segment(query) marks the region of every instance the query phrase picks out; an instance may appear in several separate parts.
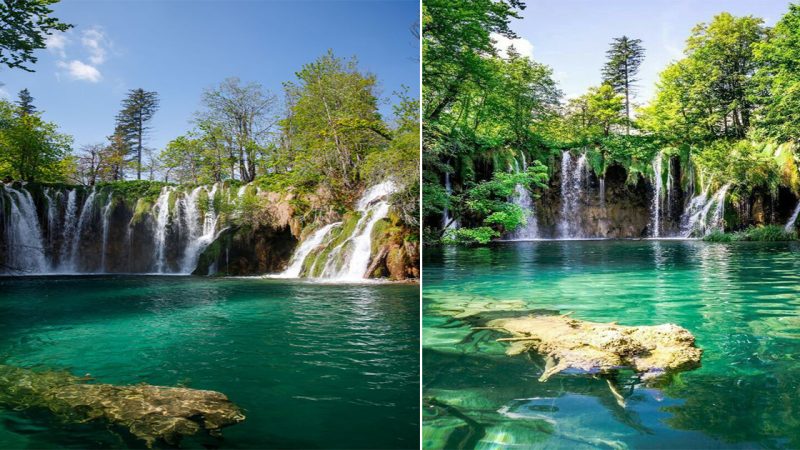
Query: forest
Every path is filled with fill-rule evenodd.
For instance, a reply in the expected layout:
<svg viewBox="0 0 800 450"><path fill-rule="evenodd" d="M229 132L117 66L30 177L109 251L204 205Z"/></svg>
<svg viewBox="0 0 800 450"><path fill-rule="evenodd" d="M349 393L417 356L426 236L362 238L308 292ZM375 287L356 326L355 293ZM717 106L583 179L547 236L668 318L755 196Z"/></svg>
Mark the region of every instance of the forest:
<svg viewBox="0 0 800 450"><path fill-rule="evenodd" d="M639 186L639 196L666 196L647 207L655 210L643 235L660 237L667 227L658 221L680 221L675 203L688 211L700 206L704 214L713 215L712 203L733 206L720 212L720 228L701 232L706 239L795 239L794 228L775 225L792 211L778 208L800 194L797 159L800 134L800 27L800 5L792 4L774 26L768 27L761 18L718 13L706 23L697 24L686 39L683 54L660 72L654 97L642 104L637 101L638 71L647 54L646 44L634 36L621 36L611 39L604 67L597 67L597 85L578 97L565 98L553 76L553 69L511 49L500 53L495 44L496 37L517 38L509 23L524 16L525 3L517 0L475 0L452 2L429 0L423 4L423 218L425 243L485 244L493 239L510 236L529 225L531 214L519 197L534 199L547 195L559 176L564 187L567 168L577 157L591 179L582 183L600 186L600 203L606 204L606 178L620 178L629 191Z"/></svg>

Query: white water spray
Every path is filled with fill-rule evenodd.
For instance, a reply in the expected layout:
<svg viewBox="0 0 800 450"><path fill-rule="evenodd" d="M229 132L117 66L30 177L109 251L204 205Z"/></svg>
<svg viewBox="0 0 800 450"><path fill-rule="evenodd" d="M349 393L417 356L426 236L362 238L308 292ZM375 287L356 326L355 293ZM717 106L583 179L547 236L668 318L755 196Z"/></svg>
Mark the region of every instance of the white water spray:
<svg viewBox="0 0 800 450"><path fill-rule="evenodd" d="M302 242L293 255L289 265L286 270L274 276L276 278L296 278L300 276L305 260L311 252L319 246L332 228L341 225L342 221L326 225L315 231L306 239Z"/></svg>

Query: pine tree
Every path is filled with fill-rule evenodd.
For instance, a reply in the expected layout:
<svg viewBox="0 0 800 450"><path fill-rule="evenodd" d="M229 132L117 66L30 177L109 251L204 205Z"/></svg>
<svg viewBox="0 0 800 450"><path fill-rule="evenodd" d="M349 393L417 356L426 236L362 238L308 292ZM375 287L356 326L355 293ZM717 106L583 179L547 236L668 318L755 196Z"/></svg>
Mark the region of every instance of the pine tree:
<svg viewBox="0 0 800 450"><path fill-rule="evenodd" d="M19 114L22 116L28 115L32 115L36 112L36 108L33 104L34 99L31 95L27 88L20 91L18 95L19 100L16 102L18 106L19 110Z"/></svg>
<svg viewBox="0 0 800 450"><path fill-rule="evenodd" d="M606 53L608 60L602 70L603 82L610 85L618 94L624 94L625 98L624 104L627 121L626 128L627 133L630 134L630 107L631 99L637 78L636 77L644 57L644 49L641 45L641 39L631 39L625 36L613 40L611 47Z"/></svg>
<svg viewBox="0 0 800 450"><path fill-rule="evenodd" d="M128 96L122 101L122 109L118 115L115 134L120 135L128 148L129 152L133 154L137 169L137 179L141 179L143 148L143 144L150 129L148 123L153 117L159 106L159 100L157 92L149 92L140 88L129 91Z"/></svg>

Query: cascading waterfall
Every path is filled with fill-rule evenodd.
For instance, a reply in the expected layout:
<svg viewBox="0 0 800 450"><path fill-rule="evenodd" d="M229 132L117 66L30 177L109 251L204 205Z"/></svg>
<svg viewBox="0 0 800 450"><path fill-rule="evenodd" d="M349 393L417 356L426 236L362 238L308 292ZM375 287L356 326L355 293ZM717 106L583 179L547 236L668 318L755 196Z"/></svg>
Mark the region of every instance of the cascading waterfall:
<svg viewBox="0 0 800 450"><path fill-rule="evenodd" d="M57 200L63 197L60 191L55 192L55 197L53 196L50 188L46 188L44 192L48 207L47 222L47 234L49 246L52 247L54 240L54 238L58 224L58 207Z"/></svg>
<svg viewBox="0 0 800 450"><path fill-rule="evenodd" d="M188 243L185 249L180 265L180 272L185 273L191 273L196 266L201 253L217 236L217 226L218 218L213 204L217 189L216 183L209 192L205 187L196 187L188 196L184 196L178 201L184 212L184 222L186 226ZM200 222L200 210L198 204L201 193L207 197L207 209L202 218L202 227L198 226ZM245 185L239 190L240 198L244 193Z"/></svg>
<svg viewBox="0 0 800 450"><path fill-rule="evenodd" d="M576 238L582 237L580 225L577 221L580 216L580 202L583 195L584 185L584 176L586 169L586 157L583 153L573 165L571 153L565 150L562 154L561 171L561 204L560 219L558 225L558 229L559 237L563 239Z"/></svg>
<svg viewBox="0 0 800 450"><path fill-rule="evenodd" d="M4 193L8 194L10 205L10 226L7 227L6 238L8 259L7 266L13 273L39 273L47 270L47 264L39 222L33 200L30 194L27 190L20 191L3 185Z"/></svg>
<svg viewBox="0 0 800 450"><path fill-rule="evenodd" d="M96 194L96 190L92 189L84 204L79 217L78 222L72 237L72 243L70 248L69 265L66 267L69 272L78 272L78 260L81 237L87 223L94 211L94 201Z"/></svg>
<svg viewBox="0 0 800 450"><path fill-rule="evenodd" d="M792 214L790 218L786 223L784 228L786 232L790 232L794 230L796 221L797 221L798 215L800 215L800 201L798 201L798 203Z"/></svg>
<svg viewBox="0 0 800 450"><path fill-rule="evenodd" d="M289 266L285 271L273 276L286 278L302 276L302 268L308 264L308 272L305 276L345 282L361 281L367 278L367 270L372 258L372 232L376 224L388 215L390 207L388 196L397 190L393 181L387 181L368 188L356 205L357 221L354 226L348 227L341 223L327 225L314 233L297 248ZM323 263L321 271L317 268ZM346 231L350 235L343 235Z"/></svg>
<svg viewBox="0 0 800 450"><path fill-rule="evenodd" d="M394 183L390 181L372 186L367 190L357 204L357 211L362 214L352 235L331 251L321 277L333 279L337 281L356 281L364 279L371 255L371 232L376 223L388 215L389 209L388 195L395 191Z"/></svg>
<svg viewBox="0 0 800 450"><path fill-rule="evenodd" d="M533 199L528 189L520 184L515 185L515 192L511 199L514 204L522 208L524 212L526 220L526 224L522 226L509 235L510 239L517 240L535 239L539 237L537 221L535 213L535 207ZM524 153L521 153L522 164L521 171L527 171L527 164ZM520 169L519 164L515 162L515 168L518 173Z"/></svg>
<svg viewBox="0 0 800 450"><path fill-rule="evenodd" d="M69 252L75 230L77 218L77 194L76 189L71 189L67 195L67 203L64 218L64 228L62 238L62 243L60 251L60 265L61 271L65 270L65 264L68 264Z"/></svg>
<svg viewBox="0 0 800 450"><path fill-rule="evenodd" d="M449 213L449 210L446 205L443 212L443 219L442 224L443 228L450 229L458 228L457 221L452 220ZM445 190L447 194L448 200L452 192L452 186L449 172L445 172Z"/></svg>
<svg viewBox="0 0 800 450"><path fill-rule="evenodd" d="M721 187L714 195L708 198L708 187L699 195L691 199L681 219L683 237L699 236L705 236L716 230L720 230L723 228L724 206L727 193L730 187L730 182Z"/></svg>
<svg viewBox="0 0 800 450"><path fill-rule="evenodd" d="M102 271L106 273L106 256L108 239L109 227L109 220L111 211L112 203L112 194L110 191L107 197L106 203L102 210L102 218L103 222L102 231L101 264L100 266Z"/></svg>
<svg viewBox="0 0 800 450"><path fill-rule="evenodd" d="M659 152L654 159L652 165L654 173L654 192L651 209L651 229L652 227L651 237L656 238L660 237L661 221L662 186L663 182L662 175L662 156Z"/></svg>
<svg viewBox="0 0 800 450"><path fill-rule="evenodd" d="M201 254L226 229L220 225L225 210L217 204L229 197L231 206L240 204L250 187L244 186L236 190L219 183L212 186L203 186L184 191L172 186L163 187L155 199L118 199L116 192L102 187L86 189L80 187L63 189L45 187L38 191L39 206L25 186L12 187L3 183L0 193L0 225L3 229L0 238L3 270L12 273L104 273L120 271L168 273L193 273ZM286 277L301 276L304 262L317 250L325 248L325 256L319 258L316 276L335 280L350 281L363 279L372 258L372 233L377 223L389 214L388 196L396 189L390 181L369 188L358 203L356 214L351 217L345 236L341 223L327 225L311 235L297 249L288 269L282 274ZM116 245L113 239L125 239L127 235L129 245ZM119 205L128 215L118 214L115 205ZM133 243L134 230L136 236L144 236Z"/></svg>
<svg viewBox="0 0 800 450"><path fill-rule="evenodd" d="M156 218L154 238L154 247L155 253L154 257L156 262L155 271L158 273L164 273L165 263L165 248L167 231L167 227L169 220L169 200L173 190L168 187L163 187L154 207Z"/></svg>
<svg viewBox="0 0 800 450"><path fill-rule="evenodd" d="M332 228L341 225L342 222L336 222L324 226L318 230L314 231L307 239L305 239L295 251L287 269L273 277L280 278L296 278L300 276L306 257L315 249L321 245L323 240L328 234Z"/></svg>

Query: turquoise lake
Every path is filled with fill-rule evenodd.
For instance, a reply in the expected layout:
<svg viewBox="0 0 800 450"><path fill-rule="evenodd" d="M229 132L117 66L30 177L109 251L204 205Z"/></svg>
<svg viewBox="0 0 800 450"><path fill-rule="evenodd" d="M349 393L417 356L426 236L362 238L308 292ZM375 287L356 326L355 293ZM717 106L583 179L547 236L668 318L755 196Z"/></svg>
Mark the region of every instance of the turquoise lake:
<svg viewBox="0 0 800 450"><path fill-rule="evenodd" d="M183 440L183 448L417 448L419 440L419 286L399 284L332 284L270 279L223 279L159 276L114 276L0 278L0 363L41 370L66 369L79 376L90 374L97 382L117 384L141 383L215 390L225 394L245 411L246 421L222 430L223 439L200 435ZM69 424L54 418L45 411L0 411L0 448L121 448L145 446L125 431L102 424Z"/></svg>
<svg viewBox="0 0 800 450"><path fill-rule="evenodd" d="M425 448L526 448L561 449L592 448L800 448L800 243L750 243L718 244L695 241L641 241L555 241L499 243L485 248L434 248L425 251L423 303L423 444ZM560 374L543 383L536 381L544 367L536 355L505 356L499 333L489 330L474 331L460 313L485 310L510 311L545 310L571 313L578 319L634 325L675 323L695 334L697 345L704 350L701 368L679 374L669 380L644 385L632 372L620 372L616 383L625 399L624 407L617 403L605 379L588 376Z"/></svg>

